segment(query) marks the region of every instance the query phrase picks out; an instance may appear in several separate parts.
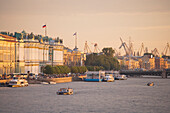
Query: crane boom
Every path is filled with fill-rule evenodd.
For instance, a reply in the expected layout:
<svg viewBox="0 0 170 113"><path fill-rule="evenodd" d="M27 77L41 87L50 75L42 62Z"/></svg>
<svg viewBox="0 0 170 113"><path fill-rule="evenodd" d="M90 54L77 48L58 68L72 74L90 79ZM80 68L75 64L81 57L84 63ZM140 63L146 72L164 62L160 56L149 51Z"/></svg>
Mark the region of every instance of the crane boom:
<svg viewBox="0 0 170 113"><path fill-rule="evenodd" d="M120 36L121 43L122 43L120 47L119 48L119 49L123 46L126 53L126 55L128 55L128 51L126 50L129 50L127 44L124 42L123 41Z"/></svg>

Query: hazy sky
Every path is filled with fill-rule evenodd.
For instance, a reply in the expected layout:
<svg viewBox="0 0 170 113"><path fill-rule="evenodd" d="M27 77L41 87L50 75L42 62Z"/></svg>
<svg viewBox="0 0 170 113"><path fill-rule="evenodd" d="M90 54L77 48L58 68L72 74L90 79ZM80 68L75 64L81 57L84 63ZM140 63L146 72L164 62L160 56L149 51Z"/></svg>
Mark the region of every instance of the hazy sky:
<svg viewBox="0 0 170 113"><path fill-rule="evenodd" d="M89 45L93 52L93 48L94 50L92 43L98 43L99 48L101 49L104 47L111 47L118 49L121 44L119 37L123 37L121 38L128 43L129 38L130 36L136 51L140 48L142 41L146 47L148 47L149 51L153 50L154 48L158 48L159 52L162 52L167 42L170 42L170 0L0 0L0 31L20 32L24 29L28 33L32 32L35 34L40 34L44 35L44 30L42 27L46 22L47 26L47 35L54 38L59 36L60 38L64 39L64 45L74 49L74 38L73 36L74 32L78 32L78 48L83 51L85 41L88 41ZM121 49L122 54L124 49Z"/></svg>

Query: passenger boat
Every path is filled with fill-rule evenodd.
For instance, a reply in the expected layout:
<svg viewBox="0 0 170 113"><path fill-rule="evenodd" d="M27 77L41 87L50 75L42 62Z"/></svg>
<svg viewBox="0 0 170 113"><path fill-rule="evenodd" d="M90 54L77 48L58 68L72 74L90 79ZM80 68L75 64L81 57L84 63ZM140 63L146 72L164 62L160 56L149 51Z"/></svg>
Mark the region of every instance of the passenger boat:
<svg viewBox="0 0 170 113"><path fill-rule="evenodd" d="M24 79L19 77L15 77L10 81L8 86L13 87L23 87L28 86L28 84L27 80Z"/></svg>
<svg viewBox="0 0 170 113"><path fill-rule="evenodd" d="M73 89L71 88L60 88L57 92L58 95L72 95L73 93Z"/></svg>
<svg viewBox="0 0 170 113"><path fill-rule="evenodd" d="M106 74L106 76L105 76L103 81L108 82L114 82L114 79L113 74Z"/></svg>
<svg viewBox="0 0 170 113"><path fill-rule="evenodd" d="M100 82L104 79L105 75L105 71L89 71L85 73L87 74L87 77L83 79L85 80L83 81L92 82Z"/></svg>

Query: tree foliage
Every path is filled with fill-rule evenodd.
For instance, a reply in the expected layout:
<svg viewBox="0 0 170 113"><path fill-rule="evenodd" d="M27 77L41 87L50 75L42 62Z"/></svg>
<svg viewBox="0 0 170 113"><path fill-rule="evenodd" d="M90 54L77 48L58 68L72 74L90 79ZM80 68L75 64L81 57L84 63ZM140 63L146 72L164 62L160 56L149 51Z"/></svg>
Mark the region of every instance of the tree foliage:
<svg viewBox="0 0 170 113"><path fill-rule="evenodd" d="M84 66L75 66L71 67L71 72L74 73L85 73L87 70L88 69Z"/></svg>
<svg viewBox="0 0 170 113"><path fill-rule="evenodd" d="M43 71L43 73L48 74L54 74L55 73L55 69L50 65L46 65Z"/></svg>
<svg viewBox="0 0 170 113"><path fill-rule="evenodd" d="M44 73L49 74L66 74L72 71L70 69L68 66L56 66L52 67L51 65L46 65L43 71Z"/></svg>
<svg viewBox="0 0 170 113"><path fill-rule="evenodd" d="M88 68L89 71L89 69L92 70L98 70L94 68L96 67L95 66L102 67L105 69L103 70L118 70L120 68L119 63L116 58L113 57L114 50L111 48L103 48L103 50L102 50L104 54L100 55L96 54L91 54L86 56L85 66L86 65ZM87 66L93 66L95 67L89 67Z"/></svg>
<svg viewBox="0 0 170 113"><path fill-rule="evenodd" d="M113 55L115 52L111 47L109 48L103 48L102 51L106 56L113 57Z"/></svg>

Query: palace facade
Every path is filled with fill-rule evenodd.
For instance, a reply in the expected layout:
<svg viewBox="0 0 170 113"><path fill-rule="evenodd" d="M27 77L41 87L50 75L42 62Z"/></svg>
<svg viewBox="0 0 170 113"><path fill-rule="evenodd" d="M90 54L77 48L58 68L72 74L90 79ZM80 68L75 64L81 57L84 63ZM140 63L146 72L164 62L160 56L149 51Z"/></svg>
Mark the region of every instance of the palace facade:
<svg viewBox="0 0 170 113"><path fill-rule="evenodd" d="M3 74L14 73L15 71L15 56L16 58L15 53L15 45L17 42L15 38L13 37L1 34L0 35L0 72L1 76Z"/></svg>
<svg viewBox="0 0 170 113"><path fill-rule="evenodd" d="M7 36L9 35L0 34L0 74L21 73L27 73L28 71L35 74L42 73L43 71L43 67L46 65L63 65L63 45L61 42L61 41L48 40L44 40L44 39L40 37L40 39L35 39L35 37L33 34L32 38L27 38L28 34L25 33L25 31L21 33L14 33L16 34L15 37Z"/></svg>

